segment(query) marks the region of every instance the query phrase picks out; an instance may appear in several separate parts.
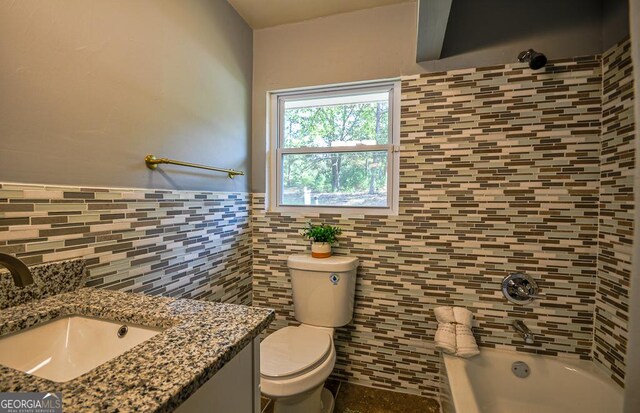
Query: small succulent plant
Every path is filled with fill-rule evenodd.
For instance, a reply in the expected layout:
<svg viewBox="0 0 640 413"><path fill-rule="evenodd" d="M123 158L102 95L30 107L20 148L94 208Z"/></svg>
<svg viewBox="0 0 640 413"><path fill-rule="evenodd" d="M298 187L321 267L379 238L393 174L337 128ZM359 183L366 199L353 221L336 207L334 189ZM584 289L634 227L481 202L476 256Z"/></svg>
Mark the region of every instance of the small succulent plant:
<svg viewBox="0 0 640 413"><path fill-rule="evenodd" d="M325 224L315 225L310 222L308 222L305 227L302 231L303 236L307 239L312 240L313 242L333 244L337 241L337 236L341 234L341 228Z"/></svg>

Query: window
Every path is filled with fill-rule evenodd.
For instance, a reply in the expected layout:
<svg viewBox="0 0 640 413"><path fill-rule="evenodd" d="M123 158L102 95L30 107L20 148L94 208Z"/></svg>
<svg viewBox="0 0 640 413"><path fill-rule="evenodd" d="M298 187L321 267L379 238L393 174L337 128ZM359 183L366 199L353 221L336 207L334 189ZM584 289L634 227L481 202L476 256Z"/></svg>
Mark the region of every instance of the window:
<svg viewBox="0 0 640 413"><path fill-rule="evenodd" d="M372 84L276 93L271 94L271 119L269 204L272 210L291 211L393 213L397 211L398 184L399 86L398 81Z"/></svg>

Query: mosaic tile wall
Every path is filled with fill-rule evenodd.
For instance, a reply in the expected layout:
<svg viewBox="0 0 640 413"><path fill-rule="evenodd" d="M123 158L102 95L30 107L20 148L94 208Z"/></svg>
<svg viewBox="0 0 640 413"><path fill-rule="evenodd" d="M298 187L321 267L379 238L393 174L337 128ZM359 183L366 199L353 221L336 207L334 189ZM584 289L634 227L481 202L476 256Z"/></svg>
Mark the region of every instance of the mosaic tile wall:
<svg viewBox="0 0 640 413"><path fill-rule="evenodd" d="M633 77L630 50L630 41L626 40L613 47L603 55L603 102L602 135L598 270L595 315L594 359L611 372L611 377L623 387L624 384L627 337L628 310L633 236L634 193L633 188L634 150Z"/></svg>
<svg viewBox="0 0 640 413"><path fill-rule="evenodd" d="M246 304L251 302L251 243L249 194L154 190L79 188L50 186L6 184L0 185L0 252L14 254L31 265L75 258L86 258L88 274L86 285L148 294L187 298L198 298Z"/></svg>
<svg viewBox="0 0 640 413"><path fill-rule="evenodd" d="M598 229L599 147L601 104L601 62L597 56L551 62L545 70L534 72L520 64L426 74L402 79L400 178L400 215L393 217L368 216L346 217L335 214L289 215L264 211L264 194L254 194L252 219L254 251L253 304L277 308L278 316L270 331L294 323L290 282L286 269L286 255L308 252L308 246L298 233L308 219L341 226L344 232L335 253L360 257L354 322L338 330L336 343L338 358L335 374L340 379L409 392L435 396L439 385L439 359L433 345L436 322L431 309L440 305L465 305L474 311L477 319L476 334L482 346L511 347L526 351L591 358ZM505 301L499 289L501 279L511 271L525 271L537 279L549 299L519 308ZM526 346L510 327L511 320L520 318L539 336L540 347Z"/></svg>

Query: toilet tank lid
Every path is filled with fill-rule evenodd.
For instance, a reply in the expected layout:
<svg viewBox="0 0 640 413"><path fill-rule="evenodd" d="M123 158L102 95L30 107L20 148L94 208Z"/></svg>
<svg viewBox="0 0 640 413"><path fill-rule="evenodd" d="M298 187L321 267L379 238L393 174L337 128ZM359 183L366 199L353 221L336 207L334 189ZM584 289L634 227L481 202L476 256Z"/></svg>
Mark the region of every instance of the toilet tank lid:
<svg viewBox="0 0 640 413"><path fill-rule="evenodd" d="M359 264L358 257L340 256L333 256L326 258L314 258L309 255L293 255L288 257L287 264L289 268L312 271L327 272L344 272L353 270L357 268Z"/></svg>

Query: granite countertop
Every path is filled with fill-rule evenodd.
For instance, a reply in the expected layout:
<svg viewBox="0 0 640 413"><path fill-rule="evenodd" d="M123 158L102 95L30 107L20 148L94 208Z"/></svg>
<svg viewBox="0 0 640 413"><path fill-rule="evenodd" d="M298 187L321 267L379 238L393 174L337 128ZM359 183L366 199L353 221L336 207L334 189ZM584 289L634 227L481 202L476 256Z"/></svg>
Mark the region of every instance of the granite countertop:
<svg viewBox="0 0 640 413"><path fill-rule="evenodd" d="M83 289L4 309L0 313L0 335L9 334L62 316L76 314L102 318L126 323L160 327L166 330L119 356L83 375L64 383L58 383L24 373L4 366L0 366L0 391L21 391L62 392L64 411L75 412L125 412L129 411L150 412L171 412L183 402L265 329L274 318L274 310L202 301L157 297L91 288Z"/></svg>

